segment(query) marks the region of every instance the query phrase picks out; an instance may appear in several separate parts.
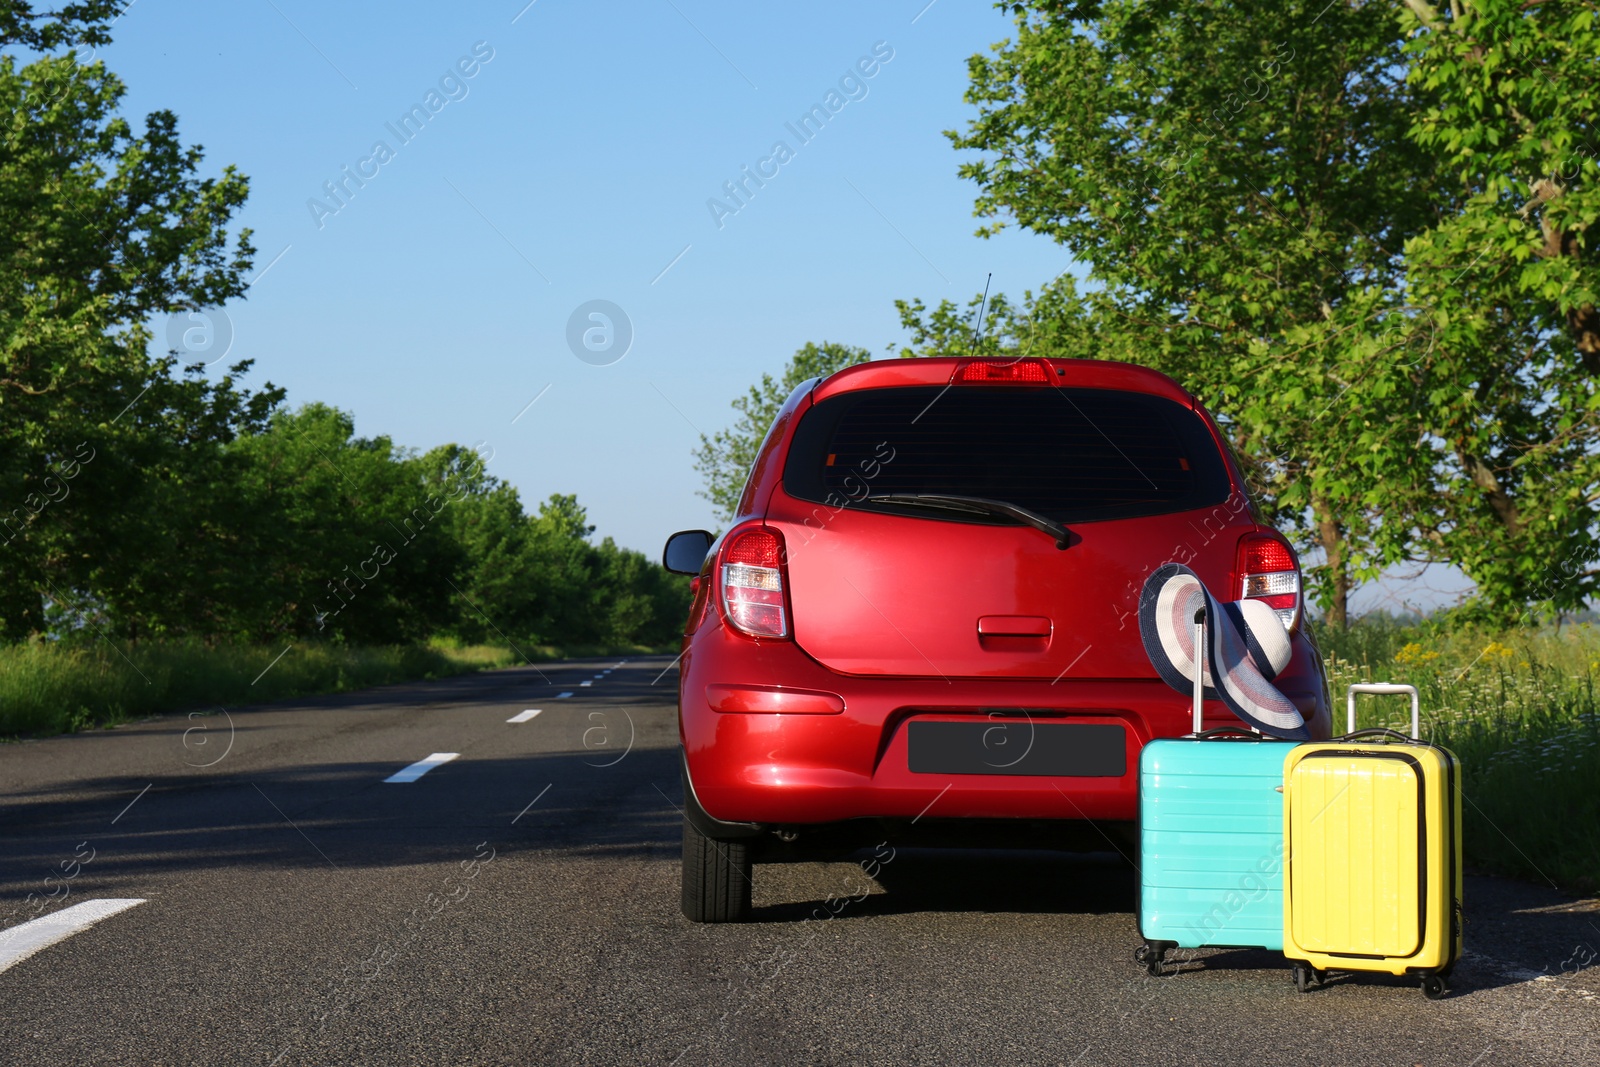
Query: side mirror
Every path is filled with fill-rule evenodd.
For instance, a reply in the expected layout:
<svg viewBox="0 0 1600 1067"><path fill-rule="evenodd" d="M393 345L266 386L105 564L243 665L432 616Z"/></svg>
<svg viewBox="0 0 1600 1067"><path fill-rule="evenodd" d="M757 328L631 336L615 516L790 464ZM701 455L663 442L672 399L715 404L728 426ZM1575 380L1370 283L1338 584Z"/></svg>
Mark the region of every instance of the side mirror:
<svg viewBox="0 0 1600 1067"><path fill-rule="evenodd" d="M691 530L676 533L670 536L666 543L663 554L663 563L666 570L678 574L699 575L705 558L715 539L710 532L703 530Z"/></svg>

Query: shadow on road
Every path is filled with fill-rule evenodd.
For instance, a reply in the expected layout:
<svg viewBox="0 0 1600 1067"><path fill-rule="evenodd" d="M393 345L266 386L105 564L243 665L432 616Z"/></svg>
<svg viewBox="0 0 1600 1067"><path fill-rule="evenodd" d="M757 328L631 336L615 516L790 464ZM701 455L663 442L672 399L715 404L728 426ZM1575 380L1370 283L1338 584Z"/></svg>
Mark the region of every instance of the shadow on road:
<svg viewBox="0 0 1600 1067"><path fill-rule="evenodd" d="M675 853L680 827L677 751L636 748L618 762L611 753L584 751L490 759L464 759L444 765L413 784L383 783L399 767L393 762L343 762L251 773L169 776L152 782L145 776L100 777L75 783L72 795L0 793L0 900L31 891L84 841L95 850L96 860L84 870L132 883L152 872L230 867L297 868L384 868L460 859L464 838L489 839L505 847L552 850L578 856L628 857L661 856L667 847Z"/></svg>
<svg viewBox="0 0 1600 1067"><path fill-rule="evenodd" d="M853 872L838 891L851 899L841 908L837 897L830 903L840 919L924 912L970 912L1132 914L1137 881L1132 866L1114 853L1070 853L1016 850L901 848L890 862L880 865L874 883L884 891L861 896L863 885L870 884L861 871ZM755 921L799 921L831 907L828 899L777 903L755 909ZM858 856L870 860L870 850Z"/></svg>

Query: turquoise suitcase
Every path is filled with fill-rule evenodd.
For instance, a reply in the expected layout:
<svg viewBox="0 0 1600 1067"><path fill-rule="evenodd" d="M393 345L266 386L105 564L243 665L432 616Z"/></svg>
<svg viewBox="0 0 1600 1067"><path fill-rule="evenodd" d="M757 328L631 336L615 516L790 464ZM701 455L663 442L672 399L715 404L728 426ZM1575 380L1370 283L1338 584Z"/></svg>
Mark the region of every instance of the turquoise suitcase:
<svg viewBox="0 0 1600 1067"><path fill-rule="evenodd" d="M1140 884L1136 917L1144 944L1135 955L1151 975L1162 974L1167 953L1174 948L1230 947L1282 950L1284 945L1284 768L1287 757L1301 742L1265 738L1253 731L1231 726L1203 731L1203 681L1197 676L1193 682L1191 706L1193 731L1187 737L1151 740L1141 750L1139 786ZM1193 648L1205 648L1204 614L1196 614Z"/></svg>
<svg viewBox="0 0 1600 1067"><path fill-rule="evenodd" d="M1283 946L1283 860L1284 856L1283 769L1286 757L1298 742L1266 739L1227 727L1186 738L1153 740L1144 746L1140 759L1140 861L1139 930L1146 943L1138 956L1152 975L1161 973L1166 953L1173 948L1240 947L1281 950Z"/></svg>

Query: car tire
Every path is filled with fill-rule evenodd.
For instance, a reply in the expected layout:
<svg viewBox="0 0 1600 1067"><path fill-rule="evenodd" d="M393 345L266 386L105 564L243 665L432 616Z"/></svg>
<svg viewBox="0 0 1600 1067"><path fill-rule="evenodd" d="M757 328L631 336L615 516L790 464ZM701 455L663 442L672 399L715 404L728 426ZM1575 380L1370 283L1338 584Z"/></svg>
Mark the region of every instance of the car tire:
<svg viewBox="0 0 1600 1067"><path fill-rule="evenodd" d="M690 921L706 923L742 922L750 918L753 863L749 842L718 840L703 834L685 817L683 825L682 866L682 911Z"/></svg>

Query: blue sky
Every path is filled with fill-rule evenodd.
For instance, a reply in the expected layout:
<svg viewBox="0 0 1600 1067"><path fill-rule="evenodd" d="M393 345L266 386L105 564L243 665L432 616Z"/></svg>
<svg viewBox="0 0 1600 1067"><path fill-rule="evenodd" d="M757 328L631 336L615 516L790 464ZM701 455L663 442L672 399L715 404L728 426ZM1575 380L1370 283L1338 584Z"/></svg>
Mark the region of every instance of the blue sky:
<svg viewBox="0 0 1600 1067"><path fill-rule="evenodd" d="M974 236L973 187L955 176L960 159L940 132L966 123L966 59L1009 35L1010 22L988 3L916 0L774 6L683 0L583 3L567 0L331 5L302 0L133 0L101 57L128 82L127 115L173 109L186 142L205 145L207 173L233 163L252 179L252 196L239 221L255 230L258 276L247 297L224 308L233 340L226 360L255 359L253 380L287 387L291 405L323 400L354 413L359 433L422 449L449 441L493 446L492 471L517 486L530 510L551 493L576 493L601 535L654 556L670 531L715 524L690 458L699 437L730 422L729 402L808 341L833 340L883 351L900 339L895 298L967 300L993 271L993 289L1018 295L1073 267L1066 252L1046 239L1013 231L985 241ZM632 331L631 347L578 358L567 341L573 313L596 299L620 307ZM1436 567L1419 582L1384 582L1358 592L1355 607L1428 605L1451 599L1462 579ZM833 110L820 132L800 121L816 104ZM743 181L739 202L724 185Z"/></svg>
<svg viewBox="0 0 1600 1067"><path fill-rule="evenodd" d="M187 142L204 144L210 173L232 162L252 179L252 195L240 221L254 229L261 274L246 299L229 304L234 358L256 359L255 379L287 387L292 405L319 399L354 412L359 431L422 449L449 440L494 446L493 471L517 486L530 508L553 492L576 493L602 534L654 555L671 530L713 524L689 456L699 437L729 423L729 401L808 341L834 340L882 350L900 338L895 298L967 299L993 270L996 290L1035 288L1071 263L1053 242L1021 233L985 241L973 236L972 187L955 176L960 159L940 132L965 123L966 58L1008 35L1009 22L989 5L953 0L774 7L682 0L593 3L551 0L458 4L327 5L301 0L244 0L228 4L135 0L100 56L128 82L127 114L172 108ZM573 310L598 298L623 308L635 335L626 357L605 367L577 359L565 339ZM789 129L816 104L838 109L807 143ZM723 189L745 169L770 175L738 205ZM413 103L438 109L400 131ZM323 184L343 181L342 205Z"/></svg>

